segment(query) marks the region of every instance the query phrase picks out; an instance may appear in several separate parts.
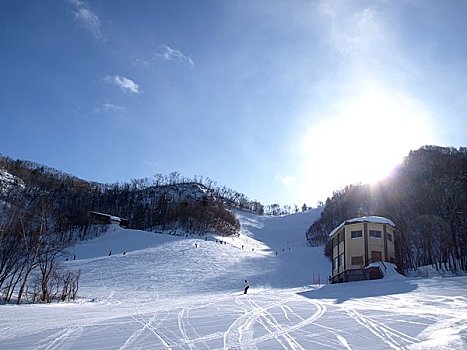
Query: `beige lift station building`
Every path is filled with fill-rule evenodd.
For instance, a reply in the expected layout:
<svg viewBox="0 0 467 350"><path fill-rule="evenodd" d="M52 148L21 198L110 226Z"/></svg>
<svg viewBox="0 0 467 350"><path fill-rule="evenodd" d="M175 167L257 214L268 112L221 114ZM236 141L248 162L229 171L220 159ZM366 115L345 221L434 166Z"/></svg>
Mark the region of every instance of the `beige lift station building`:
<svg viewBox="0 0 467 350"><path fill-rule="evenodd" d="M381 262L395 262L394 234L395 224L389 219L377 216L367 216L348 220L343 222L330 233L330 237L332 244L332 269L331 282L336 283L379 278L383 276L380 268L370 263Z"/></svg>

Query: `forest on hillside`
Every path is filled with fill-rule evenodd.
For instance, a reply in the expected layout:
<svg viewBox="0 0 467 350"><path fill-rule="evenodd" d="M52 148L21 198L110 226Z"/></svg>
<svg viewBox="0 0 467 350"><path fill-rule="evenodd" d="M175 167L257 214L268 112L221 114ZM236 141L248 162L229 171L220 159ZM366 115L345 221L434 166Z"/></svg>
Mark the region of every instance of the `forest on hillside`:
<svg viewBox="0 0 467 350"><path fill-rule="evenodd" d="M5 213L33 212L41 212L45 205L49 214L52 215L56 230L62 232L80 232L84 237L90 224L89 211L96 211L128 219L131 228L142 229L178 227L193 232L214 232L227 235L235 233L239 227L234 215L227 209L226 202L234 206L254 207L255 203L249 201L243 196L234 191L230 192L224 189L221 197L219 189L214 189L189 179L183 178L175 172L167 176L158 174L151 179L139 179L124 183L104 184L82 180L54 169L30 162L0 157L0 168L14 178L7 182L0 183L0 203ZM207 184L212 185L208 178Z"/></svg>
<svg viewBox="0 0 467 350"><path fill-rule="evenodd" d="M90 215L91 211L104 213L127 219L131 228L150 230L181 230L193 234L206 234L233 235L238 233L240 226L229 206L260 210L259 204L234 191L223 188L215 188L209 179L204 179L205 184L181 177L177 172L167 176L157 175L150 179L134 180L128 183L103 184L85 181L60 171L31 162L12 159L0 156L0 301L11 302L13 297L20 303L24 295L30 301L47 302L58 299L63 300L74 298L77 292L79 275L63 269L58 262L65 249L79 241L95 237L102 231Z"/></svg>
<svg viewBox="0 0 467 350"><path fill-rule="evenodd" d="M333 193L332 198L328 198L319 219L310 226L306 234L309 243L313 246L325 246L325 254L329 257L331 253L328 236L331 231L343 221L356 217L368 215L375 215L387 217L395 222L397 231L395 243L399 267L403 270L416 269L421 266L431 265L437 269L456 271L467 270L467 148L463 147L458 149L434 146L425 146L417 150L411 151L400 166L396 168L390 176L374 185L351 185Z"/></svg>

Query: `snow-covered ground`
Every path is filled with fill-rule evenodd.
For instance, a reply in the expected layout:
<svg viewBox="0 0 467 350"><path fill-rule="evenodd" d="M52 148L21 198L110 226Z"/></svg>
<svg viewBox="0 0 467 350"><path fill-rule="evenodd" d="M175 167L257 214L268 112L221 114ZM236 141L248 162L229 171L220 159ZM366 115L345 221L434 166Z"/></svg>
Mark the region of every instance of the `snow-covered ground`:
<svg viewBox="0 0 467 350"><path fill-rule="evenodd" d="M0 307L0 349L369 349L467 349L467 277L419 279L402 277L389 269L386 279L334 285L323 285L331 268L320 248L306 247L305 230L320 214L316 210L278 218L259 217L242 211L237 214L242 224L242 234L236 238L179 236L122 229L113 225L104 236L78 245L70 253L67 267L82 270L78 302L44 305L5 305ZM242 294L243 283L246 278L251 287L247 295Z"/></svg>

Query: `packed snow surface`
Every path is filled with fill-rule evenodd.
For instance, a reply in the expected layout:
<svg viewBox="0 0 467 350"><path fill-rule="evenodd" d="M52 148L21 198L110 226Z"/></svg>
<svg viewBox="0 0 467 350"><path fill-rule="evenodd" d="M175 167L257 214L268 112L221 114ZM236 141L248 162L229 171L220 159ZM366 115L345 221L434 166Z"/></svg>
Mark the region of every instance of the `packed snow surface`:
<svg viewBox="0 0 467 350"><path fill-rule="evenodd" d="M402 277L388 264L385 279L324 286L331 267L320 248L306 247L305 230L320 215L318 210L282 217L262 217L242 212L236 213L242 224L241 235L233 238L182 236L122 229L113 225L105 235L76 246L68 255L67 267L81 270L79 298L76 302L41 305L0 305L0 349L369 349L467 349L467 277L420 279ZM242 289L246 278L251 288L246 296Z"/></svg>

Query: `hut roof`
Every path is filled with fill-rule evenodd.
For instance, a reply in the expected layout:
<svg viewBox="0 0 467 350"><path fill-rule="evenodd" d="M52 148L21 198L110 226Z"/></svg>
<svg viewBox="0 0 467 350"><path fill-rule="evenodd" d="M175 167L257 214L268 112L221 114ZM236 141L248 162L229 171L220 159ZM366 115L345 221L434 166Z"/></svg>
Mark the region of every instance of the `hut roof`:
<svg viewBox="0 0 467 350"><path fill-rule="evenodd" d="M395 225L393 221L387 218L378 216L362 216L364 217L355 218L347 220L343 222L332 231L329 235L331 237L345 225L348 224L360 222L367 222L374 223L387 224L393 227L395 227Z"/></svg>

